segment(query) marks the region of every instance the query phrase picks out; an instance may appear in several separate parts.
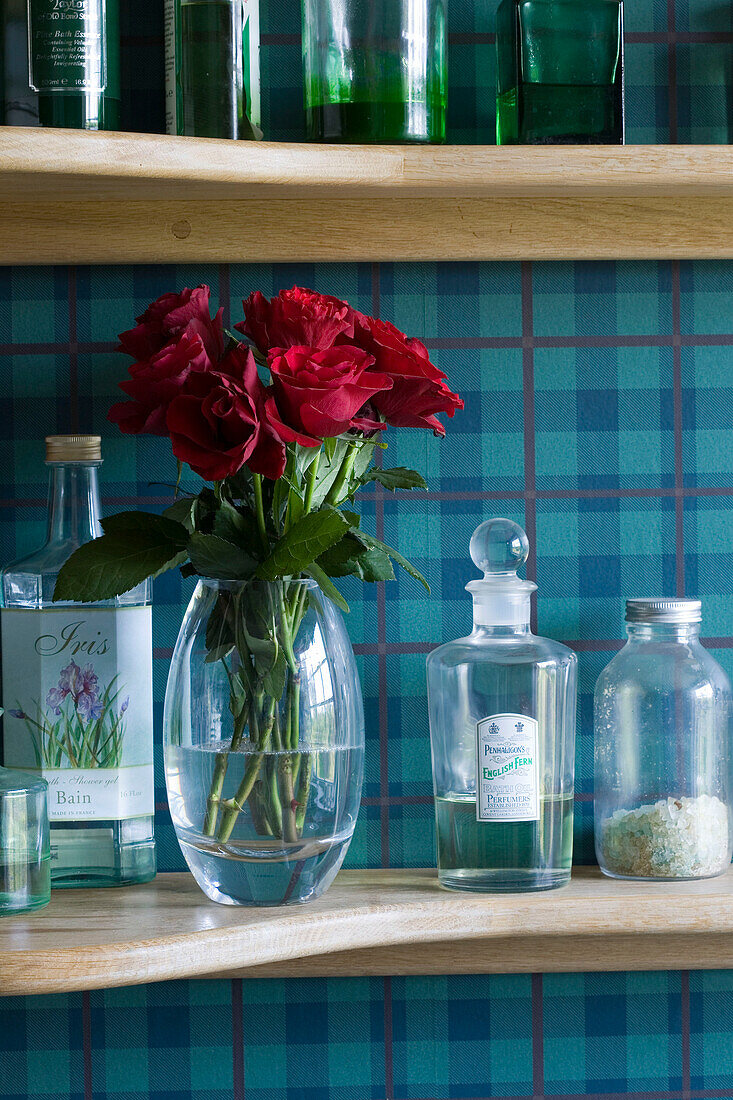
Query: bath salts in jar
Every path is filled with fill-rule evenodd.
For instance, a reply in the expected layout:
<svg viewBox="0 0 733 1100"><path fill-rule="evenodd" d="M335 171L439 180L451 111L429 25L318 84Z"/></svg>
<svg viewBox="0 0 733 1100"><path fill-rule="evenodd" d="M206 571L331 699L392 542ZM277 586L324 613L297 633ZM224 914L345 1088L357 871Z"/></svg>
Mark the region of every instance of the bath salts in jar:
<svg viewBox="0 0 733 1100"><path fill-rule="evenodd" d="M725 672L700 643L701 601L686 599L635 599L627 601L627 643L600 675L595 689L595 840L598 863L605 874L619 878L669 880L708 878L725 872L731 861L730 751L731 687Z"/></svg>

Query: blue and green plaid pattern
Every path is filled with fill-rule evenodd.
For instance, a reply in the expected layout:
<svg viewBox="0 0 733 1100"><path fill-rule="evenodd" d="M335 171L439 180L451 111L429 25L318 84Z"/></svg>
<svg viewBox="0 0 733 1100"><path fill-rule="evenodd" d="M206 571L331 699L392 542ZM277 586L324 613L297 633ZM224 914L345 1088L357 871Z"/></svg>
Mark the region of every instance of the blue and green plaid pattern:
<svg viewBox="0 0 733 1100"><path fill-rule="evenodd" d="M577 648L580 661L576 802L576 861L592 863L592 693L596 676L620 645L624 597L643 594L703 596L707 642L718 660L733 674L731 566L733 474L733 263L312 264L0 270L0 558L5 562L41 543L46 526L42 436L76 429L104 433L104 508L162 507L171 475L169 455L160 440L123 438L104 421L125 364L114 352L114 337L149 300L172 287L206 282L233 320L251 289L272 293L296 282L338 295L422 338L467 403L443 442L420 432L392 431L388 461L424 470L431 489L414 495L371 489L363 500L364 524L414 559L432 583L432 597L404 575L388 586L345 585L365 697L367 756L364 798L349 861L352 867L430 865L434 852L424 661L429 648L470 629L468 540L476 524L495 513L523 522L534 545L528 573L538 581L537 627ZM0 1000L0 1100L438 1100L499 1097L697 1100L733 1098L733 976L728 972L464 977L182 982L69 996ZM704 0L639 0L626 10L628 139L632 142L728 142L733 80L733 7ZM493 142L493 4L450 0L451 90L448 140L459 144ZM268 138L302 138L298 0L263 0L264 121ZM162 130L162 2L127 0L122 9L126 129ZM159 737L167 666L191 584L170 575L156 582L154 686ZM156 754L158 856L162 870L184 869L167 811L159 745Z"/></svg>

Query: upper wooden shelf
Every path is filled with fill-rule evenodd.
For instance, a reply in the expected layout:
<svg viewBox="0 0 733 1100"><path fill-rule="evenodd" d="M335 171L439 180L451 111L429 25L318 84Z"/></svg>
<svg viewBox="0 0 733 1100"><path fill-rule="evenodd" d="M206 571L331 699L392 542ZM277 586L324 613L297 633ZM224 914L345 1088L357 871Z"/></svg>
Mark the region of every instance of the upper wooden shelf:
<svg viewBox="0 0 733 1100"><path fill-rule="evenodd" d="M49 907L34 914L0 919L0 994L46 993L138 984L175 978L437 974L733 967L733 872L718 879L682 884L639 884L607 880L595 869L577 868L570 886L549 893L490 896L442 892L432 870L343 871L325 897L309 905L274 909L233 909L208 902L188 874L166 874L147 885L120 890L56 891Z"/></svg>
<svg viewBox="0 0 733 1100"><path fill-rule="evenodd" d="M337 146L248 142L0 127L0 263L80 263L625 258L694 258L733 257L733 148L726 146L566 146L544 147Z"/></svg>

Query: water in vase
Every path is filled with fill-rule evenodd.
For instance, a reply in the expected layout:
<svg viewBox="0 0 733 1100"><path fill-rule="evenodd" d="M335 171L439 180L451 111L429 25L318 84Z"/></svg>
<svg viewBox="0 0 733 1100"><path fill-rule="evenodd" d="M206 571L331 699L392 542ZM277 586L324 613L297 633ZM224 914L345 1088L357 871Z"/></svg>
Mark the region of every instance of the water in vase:
<svg viewBox="0 0 733 1100"><path fill-rule="evenodd" d="M261 864L268 895L258 897L259 904L281 904L296 900L305 901L334 878L348 849L359 807L364 757L363 747L309 748L301 743L298 752L271 751L254 752L250 743L244 743L238 751L230 751L230 742L217 742L196 746L169 745L165 751L170 808L177 836L195 877L206 882L208 896L218 894L217 900L235 905L242 887L241 862L248 863L252 875ZM218 810L212 819L208 802L218 761L228 752L227 767ZM241 811L233 803L246 774L256 774L252 790ZM295 801L283 811L283 775L292 787ZM292 821L295 835L288 835L289 809L294 807ZM273 860L279 868L273 875Z"/></svg>

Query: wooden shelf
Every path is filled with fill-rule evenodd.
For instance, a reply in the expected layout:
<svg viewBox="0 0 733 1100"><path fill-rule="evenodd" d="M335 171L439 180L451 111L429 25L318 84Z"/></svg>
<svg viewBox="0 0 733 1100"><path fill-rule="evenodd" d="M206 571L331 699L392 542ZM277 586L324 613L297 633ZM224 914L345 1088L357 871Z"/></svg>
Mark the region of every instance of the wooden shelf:
<svg viewBox="0 0 733 1100"><path fill-rule="evenodd" d="M138 984L176 978L435 974L710 968L733 968L733 872L717 879L685 884L636 884L606 880L596 869L578 868L569 887L546 893L490 896L442 892L432 870L343 871L325 897L306 906L256 910L221 906L208 902L188 874L165 874L148 885L120 890L56 891L49 907L32 915L0 918L0 994L46 993Z"/></svg>
<svg viewBox="0 0 733 1100"><path fill-rule="evenodd" d="M416 147L299 145L0 127L0 263L126 263L141 262L300 261L733 257L733 148L728 146Z"/></svg>

